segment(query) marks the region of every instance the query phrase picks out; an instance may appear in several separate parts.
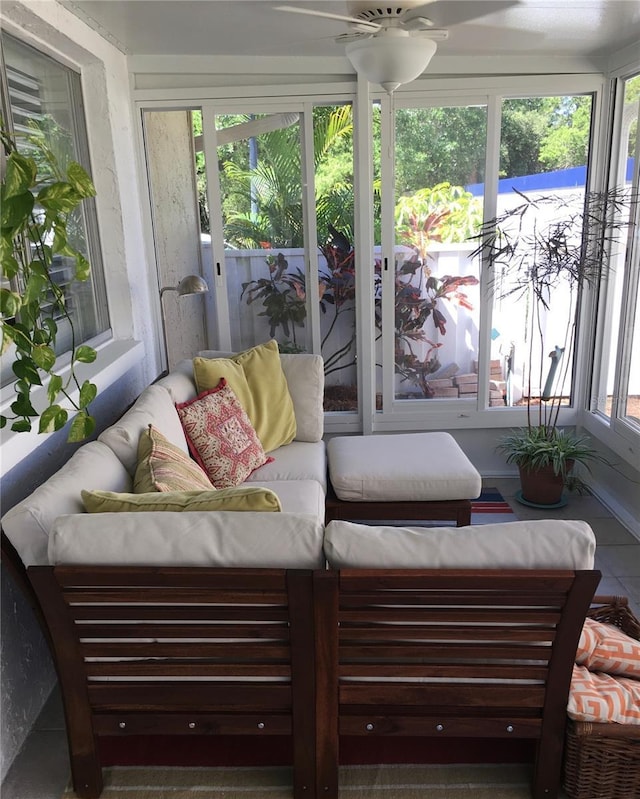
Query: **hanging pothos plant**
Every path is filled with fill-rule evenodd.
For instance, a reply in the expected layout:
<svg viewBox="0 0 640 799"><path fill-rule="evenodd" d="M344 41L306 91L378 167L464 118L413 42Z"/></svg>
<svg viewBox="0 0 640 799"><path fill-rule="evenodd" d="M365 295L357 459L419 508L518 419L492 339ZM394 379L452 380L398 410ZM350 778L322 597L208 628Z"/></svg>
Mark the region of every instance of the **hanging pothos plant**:
<svg viewBox="0 0 640 799"><path fill-rule="evenodd" d="M52 267L62 259L73 266L74 280L86 281L90 273L89 261L72 243L72 230L77 219L74 214L85 199L96 195L93 183L84 169L75 160L62 165L44 139L36 130L26 138L25 154L18 152L14 139L8 134L0 118L0 134L2 146L1 221L0 258L2 277L0 289L0 323L2 338L2 361L9 360L14 377L15 400L10 405L11 415L0 415L0 428L10 423L13 431L28 432L38 419L38 432L47 433L60 430L73 415L67 440L79 441L88 437L95 428L95 422L88 409L97 392L96 386L88 380L81 381L76 372L78 363L92 363L96 357L95 349L76 342L74 320L67 306L63 288L57 284ZM57 332L62 325L70 340L70 361L63 378L56 349ZM35 408L31 397L32 388L46 386L46 406Z"/></svg>

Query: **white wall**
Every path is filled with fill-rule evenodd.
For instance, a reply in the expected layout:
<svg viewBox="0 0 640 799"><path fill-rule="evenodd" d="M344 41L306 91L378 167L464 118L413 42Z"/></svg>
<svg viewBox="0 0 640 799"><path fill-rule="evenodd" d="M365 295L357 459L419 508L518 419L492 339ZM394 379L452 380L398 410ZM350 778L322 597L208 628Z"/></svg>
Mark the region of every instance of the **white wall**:
<svg viewBox="0 0 640 799"><path fill-rule="evenodd" d="M135 144L137 131L132 111L127 60L125 56L57 3L38 0L26 2L3 0L0 15L3 30L81 72L93 176L97 191L96 203L100 229L113 340L101 347L94 371L101 393L92 408L100 429L115 420L132 400L160 372L156 331L158 298L153 264L149 262L144 239ZM4 777L50 691L55 678L45 643L30 609L3 568L2 590L1 697L2 732L0 754L0 778ZM3 433L0 445L2 464L2 512L24 497L69 458L74 448L65 443L65 432L44 436Z"/></svg>

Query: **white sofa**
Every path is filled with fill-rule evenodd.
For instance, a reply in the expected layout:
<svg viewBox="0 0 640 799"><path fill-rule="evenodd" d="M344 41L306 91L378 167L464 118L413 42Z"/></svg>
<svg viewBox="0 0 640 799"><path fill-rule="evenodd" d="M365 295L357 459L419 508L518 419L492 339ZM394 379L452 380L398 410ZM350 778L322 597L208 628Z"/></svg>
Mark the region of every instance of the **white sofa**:
<svg viewBox="0 0 640 799"><path fill-rule="evenodd" d="M244 566L316 568L322 565L322 538L326 484L326 458L323 438L323 398L324 376L321 357L307 354L281 354L281 362L293 403L297 429L294 441L269 453L274 460L253 472L245 484L271 489L279 497L283 513L168 512L145 514L146 536L140 536L141 513L84 513L81 489L132 493L139 436L151 423L171 442L187 453L188 447L175 406L197 396L191 360L180 362L175 370L144 391L129 410L112 426L103 431L96 441L83 445L58 472L2 517L2 528L26 566L63 562L100 562L104 563ZM219 357L229 353L201 352L203 357Z"/></svg>

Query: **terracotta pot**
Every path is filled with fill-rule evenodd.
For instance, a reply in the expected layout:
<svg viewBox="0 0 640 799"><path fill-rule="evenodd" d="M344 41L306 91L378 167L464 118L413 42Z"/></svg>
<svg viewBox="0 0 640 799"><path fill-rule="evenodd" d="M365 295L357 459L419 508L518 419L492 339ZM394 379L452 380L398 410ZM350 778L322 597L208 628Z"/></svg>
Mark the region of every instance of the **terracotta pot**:
<svg viewBox="0 0 640 799"><path fill-rule="evenodd" d="M561 501L564 487L564 479L562 475L555 475L552 465L549 465L536 470L530 470L520 466L519 468L523 500L538 505L555 505ZM568 472L574 464L569 463Z"/></svg>

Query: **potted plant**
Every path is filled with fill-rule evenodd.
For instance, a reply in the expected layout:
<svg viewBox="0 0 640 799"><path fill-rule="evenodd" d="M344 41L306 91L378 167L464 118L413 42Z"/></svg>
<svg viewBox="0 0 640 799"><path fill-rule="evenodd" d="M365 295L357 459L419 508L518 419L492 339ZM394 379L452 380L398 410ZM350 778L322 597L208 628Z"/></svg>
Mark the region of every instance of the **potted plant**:
<svg viewBox="0 0 640 799"><path fill-rule="evenodd" d="M563 489L580 490L586 487L575 466L587 468L594 461L607 462L592 446L589 437L565 430L559 424L560 410L565 400L576 339L578 317L586 288L599 286L607 276L615 246L628 230L631 195L627 189L614 189L607 192L529 197L518 192L521 202L483 225L476 254L482 255L498 300L506 300L521 309L526 319L527 358L525 362L522 390L527 414L527 425L511 431L500 439L497 449L506 454L507 462L518 465L522 490L517 496L524 504L549 508L564 504ZM562 290L564 328L562 345L546 340L545 317L553 311L558 316L557 294ZM552 310L552 297L557 299Z"/></svg>
<svg viewBox="0 0 640 799"><path fill-rule="evenodd" d="M94 362L97 354L92 347L76 343L73 318L67 307L64 291L56 282L52 267L62 259L72 268L74 280L84 281L89 277L90 264L74 243L75 214L84 199L95 195L95 189L85 170L75 160L62 164L48 145L42 126L56 126L50 117L31 123L32 129L26 136L25 153L19 152L15 142L0 122L0 134L3 163L0 200L2 205L1 218L0 258L2 281L0 288L0 325L3 360L10 359L14 380L15 399L10 406L11 414L0 416L0 428L10 423L14 432L28 432L37 418L39 433L55 432L65 426L71 413L74 417L69 430L68 441L80 441L89 436L96 424L88 409L97 393L96 386L88 380L80 381L76 371L77 364ZM62 324L70 332L71 352L69 368L64 379L60 373L56 344L59 328ZM37 409L32 401L32 388L46 385L46 405Z"/></svg>

